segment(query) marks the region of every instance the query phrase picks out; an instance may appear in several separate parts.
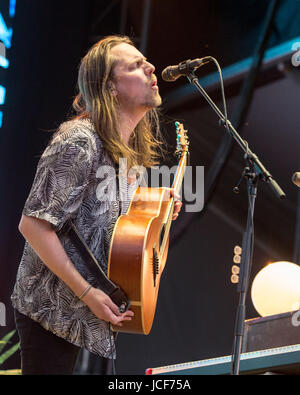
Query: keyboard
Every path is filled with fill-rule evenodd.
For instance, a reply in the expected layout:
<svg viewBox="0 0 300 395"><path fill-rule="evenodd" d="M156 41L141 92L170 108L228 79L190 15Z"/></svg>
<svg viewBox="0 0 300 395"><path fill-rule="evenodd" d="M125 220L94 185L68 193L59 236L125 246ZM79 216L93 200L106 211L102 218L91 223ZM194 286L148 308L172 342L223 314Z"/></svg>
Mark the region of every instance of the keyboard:
<svg viewBox="0 0 300 395"><path fill-rule="evenodd" d="M288 346L250 352L242 353L240 357L240 365L239 374L260 374L268 372L274 372L278 374L300 374L300 344ZM146 375L166 374L179 375L226 375L231 374L232 356L223 356L225 357L220 357L203 360L177 364L147 369L146 371Z"/></svg>

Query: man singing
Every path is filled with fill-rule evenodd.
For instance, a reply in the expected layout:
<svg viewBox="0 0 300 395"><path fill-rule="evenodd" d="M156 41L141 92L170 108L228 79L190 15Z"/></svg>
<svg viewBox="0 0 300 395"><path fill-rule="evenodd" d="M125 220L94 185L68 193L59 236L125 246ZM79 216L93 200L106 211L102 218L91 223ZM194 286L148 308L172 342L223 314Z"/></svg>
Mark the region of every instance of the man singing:
<svg viewBox="0 0 300 395"><path fill-rule="evenodd" d="M109 36L94 45L81 61L78 78L79 93L73 103L77 116L61 125L50 141L39 162L35 178L24 208L19 228L26 241L12 297L17 327L21 343L22 374L72 374L80 348L84 348L103 357L110 358L114 355L108 323L121 326L123 321L132 320L133 312L129 310L121 314L118 307L96 284L95 279L87 269L85 262L73 245L68 233L58 233L68 221L72 221L100 264L103 270L107 272L108 252L113 229L118 217L126 212L132 195L139 181L133 176L125 178L121 191L116 178L102 180L97 177L97 170L103 166L110 166L118 172L119 158L126 158L128 170L137 166L150 167L157 163L159 145L157 108L161 103L154 66L138 51L128 37ZM176 201L173 219L177 217L181 207L181 201ZM116 191L114 198L110 199L110 189Z"/></svg>

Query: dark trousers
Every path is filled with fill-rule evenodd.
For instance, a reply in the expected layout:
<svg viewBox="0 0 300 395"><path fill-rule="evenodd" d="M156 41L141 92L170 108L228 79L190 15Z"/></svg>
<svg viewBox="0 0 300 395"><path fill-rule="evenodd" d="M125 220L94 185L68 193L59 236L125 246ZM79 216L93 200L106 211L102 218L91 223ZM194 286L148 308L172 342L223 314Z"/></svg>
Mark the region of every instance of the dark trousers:
<svg viewBox="0 0 300 395"><path fill-rule="evenodd" d="M21 360L22 375L71 375L73 372L80 349L80 348L55 335L51 332L46 330L38 323L15 310L15 321L20 340Z"/></svg>

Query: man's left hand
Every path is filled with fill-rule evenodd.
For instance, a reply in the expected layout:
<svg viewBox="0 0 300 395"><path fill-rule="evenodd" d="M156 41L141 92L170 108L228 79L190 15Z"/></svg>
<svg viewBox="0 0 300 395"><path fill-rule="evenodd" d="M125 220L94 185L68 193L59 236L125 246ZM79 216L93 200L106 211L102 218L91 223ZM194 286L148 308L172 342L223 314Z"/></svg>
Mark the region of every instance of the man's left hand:
<svg viewBox="0 0 300 395"><path fill-rule="evenodd" d="M173 196L175 200L174 204L174 208L172 220L176 220L178 217L180 211L182 207L182 202L178 199L180 199L180 195L176 194L174 189L170 189L170 193L172 197Z"/></svg>

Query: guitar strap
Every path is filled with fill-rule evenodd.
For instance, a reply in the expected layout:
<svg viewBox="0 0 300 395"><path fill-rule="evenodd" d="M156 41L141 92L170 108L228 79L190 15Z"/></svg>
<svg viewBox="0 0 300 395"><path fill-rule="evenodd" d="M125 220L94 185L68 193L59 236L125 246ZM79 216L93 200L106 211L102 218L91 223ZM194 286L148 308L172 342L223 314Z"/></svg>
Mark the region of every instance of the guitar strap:
<svg viewBox="0 0 300 395"><path fill-rule="evenodd" d="M111 281L107 276L103 270L92 252L88 246L71 220L66 223L58 234L67 233L72 241L75 247L77 248L88 267L90 271L94 276L100 289L107 294L118 307L121 313L125 312L130 306L130 302L122 289Z"/></svg>

